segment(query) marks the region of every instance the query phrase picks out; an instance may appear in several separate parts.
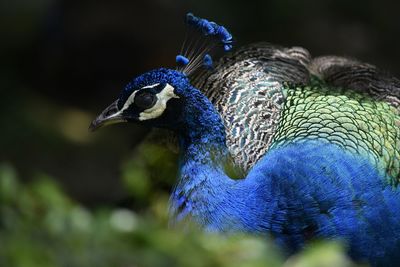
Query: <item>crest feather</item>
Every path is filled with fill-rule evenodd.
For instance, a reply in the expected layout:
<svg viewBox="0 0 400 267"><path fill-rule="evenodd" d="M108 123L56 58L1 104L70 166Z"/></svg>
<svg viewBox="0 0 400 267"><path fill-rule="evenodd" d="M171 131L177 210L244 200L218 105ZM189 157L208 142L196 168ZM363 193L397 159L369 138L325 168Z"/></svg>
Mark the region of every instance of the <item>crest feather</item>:
<svg viewBox="0 0 400 267"><path fill-rule="evenodd" d="M176 56L176 62L178 65L177 69L189 76L191 74L195 72L201 65L207 69L212 69L213 63L212 54L217 46L222 47L225 52L232 50L233 46L233 35L223 26L219 25L216 23L196 16L191 13L187 13L185 21L188 26L188 32L186 35L180 54Z"/></svg>

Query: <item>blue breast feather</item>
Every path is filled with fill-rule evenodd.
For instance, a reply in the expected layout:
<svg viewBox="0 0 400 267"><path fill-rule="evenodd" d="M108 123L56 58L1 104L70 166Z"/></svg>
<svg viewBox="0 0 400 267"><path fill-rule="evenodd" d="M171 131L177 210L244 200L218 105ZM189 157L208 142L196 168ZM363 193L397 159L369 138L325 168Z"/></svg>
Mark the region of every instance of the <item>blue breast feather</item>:
<svg viewBox="0 0 400 267"><path fill-rule="evenodd" d="M357 157L334 145L315 141L293 143L273 149L257 164L243 180L227 179L220 168L200 163L190 156L182 162L181 177L191 177L190 181L179 184L172 197L172 210L178 214L178 221L189 214L209 231L243 231L252 233L271 234L278 244L282 245L287 251L292 252L303 246L310 238L341 239L349 245L351 255L356 259L367 259L376 264L384 264L383 259L391 258L391 264L400 258L399 248L400 232L400 191L385 184L383 179L368 161ZM205 151L199 151L203 156Z"/></svg>

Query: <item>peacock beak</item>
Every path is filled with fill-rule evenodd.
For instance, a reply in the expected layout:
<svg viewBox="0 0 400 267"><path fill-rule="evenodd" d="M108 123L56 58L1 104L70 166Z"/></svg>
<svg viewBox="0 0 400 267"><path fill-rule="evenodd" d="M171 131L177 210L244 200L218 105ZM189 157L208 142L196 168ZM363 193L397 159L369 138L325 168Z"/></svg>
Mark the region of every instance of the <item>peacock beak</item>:
<svg viewBox="0 0 400 267"><path fill-rule="evenodd" d="M109 106L94 120L92 122L89 127L89 131L94 131L104 126L121 122L126 122L126 120L119 109L117 104L118 100L114 102Z"/></svg>

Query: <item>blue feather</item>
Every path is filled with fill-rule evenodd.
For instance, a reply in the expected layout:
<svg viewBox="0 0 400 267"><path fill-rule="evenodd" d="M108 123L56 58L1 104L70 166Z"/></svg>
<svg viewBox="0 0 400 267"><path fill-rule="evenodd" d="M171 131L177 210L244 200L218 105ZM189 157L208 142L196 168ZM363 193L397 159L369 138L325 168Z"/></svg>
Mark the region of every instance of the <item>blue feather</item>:
<svg viewBox="0 0 400 267"><path fill-rule="evenodd" d="M351 255L358 260L369 260L375 264L382 264L386 258L398 259L400 235L400 201L399 190L391 188L384 180L367 158L354 155L333 144L317 141L294 143L275 147L252 169L245 179L233 180L226 176L222 163L229 154L225 145L224 128L218 114L210 102L195 89L186 87L184 93L187 103L185 127L180 130L180 141L182 152L179 181L171 199L171 210L176 216L177 222L188 216L208 230L224 232L237 231L262 234L271 233L287 251L295 251L303 246L308 240L318 238L339 239L345 241L349 246ZM194 106L202 110L197 113L189 112ZM382 217L388 222L382 224Z"/></svg>
<svg viewBox="0 0 400 267"><path fill-rule="evenodd" d="M182 55L177 55L176 58L176 63L179 65L185 66L189 64L188 63L191 61L188 58Z"/></svg>
<svg viewBox="0 0 400 267"><path fill-rule="evenodd" d="M204 61L203 59L204 64L207 69L212 69L213 65L213 61L211 56L208 54L207 53L204 57Z"/></svg>

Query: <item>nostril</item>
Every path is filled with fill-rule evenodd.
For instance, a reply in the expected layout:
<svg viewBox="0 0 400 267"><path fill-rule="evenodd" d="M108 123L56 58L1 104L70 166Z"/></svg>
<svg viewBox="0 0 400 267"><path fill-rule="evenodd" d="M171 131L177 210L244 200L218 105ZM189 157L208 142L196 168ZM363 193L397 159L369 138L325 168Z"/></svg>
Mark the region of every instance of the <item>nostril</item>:
<svg viewBox="0 0 400 267"><path fill-rule="evenodd" d="M114 102L113 104L109 106L109 107L104 110L102 116L106 118L111 116L118 112L118 108L116 104Z"/></svg>
<svg viewBox="0 0 400 267"><path fill-rule="evenodd" d="M105 117L108 117L114 114L115 114L115 110L111 108L107 110L106 111L104 114Z"/></svg>

